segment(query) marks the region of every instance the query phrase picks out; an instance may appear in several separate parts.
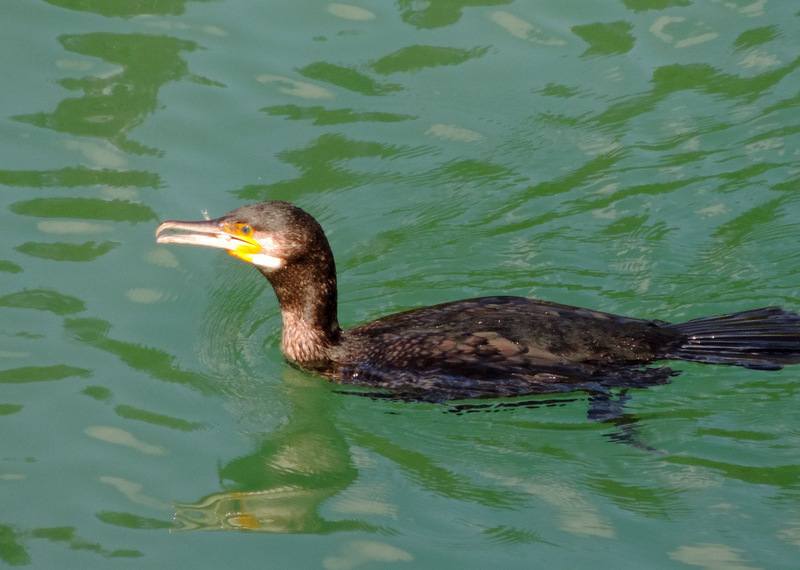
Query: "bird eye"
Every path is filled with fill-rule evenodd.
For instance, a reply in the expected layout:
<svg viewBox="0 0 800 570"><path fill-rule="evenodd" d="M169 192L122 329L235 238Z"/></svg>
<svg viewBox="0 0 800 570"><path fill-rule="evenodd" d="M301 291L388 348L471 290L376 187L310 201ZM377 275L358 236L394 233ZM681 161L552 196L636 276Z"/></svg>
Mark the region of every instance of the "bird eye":
<svg viewBox="0 0 800 570"><path fill-rule="evenodd" d="M242 224L239 229L241 235L248 236L252 234L253 230L251 226L246 224Z"/></svg>

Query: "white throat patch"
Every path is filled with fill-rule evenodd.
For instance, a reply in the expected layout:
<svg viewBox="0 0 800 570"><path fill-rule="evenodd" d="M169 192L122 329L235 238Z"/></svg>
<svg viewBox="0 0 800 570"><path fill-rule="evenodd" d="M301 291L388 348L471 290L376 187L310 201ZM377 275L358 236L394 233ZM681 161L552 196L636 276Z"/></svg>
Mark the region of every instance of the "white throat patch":
<svg viewBox="0 0 800 570"><path fill-rule="evenodd" d="M252 255L250 259L251 263L257 266L272 269L276 269L282 267L284 264L284 259L269 254L277 248L274 239L270 236L266 237L258 240L258 242L262 249L261 253Z"/></svg>
<svg viewBox="0 0 800 570"><path fill-rule="evenodd" d="M269 255L265 253L260 253L251 256L250 260L252 264L258 266L266 268L275 269L282 267L284 263L283 259Z"/></svg>

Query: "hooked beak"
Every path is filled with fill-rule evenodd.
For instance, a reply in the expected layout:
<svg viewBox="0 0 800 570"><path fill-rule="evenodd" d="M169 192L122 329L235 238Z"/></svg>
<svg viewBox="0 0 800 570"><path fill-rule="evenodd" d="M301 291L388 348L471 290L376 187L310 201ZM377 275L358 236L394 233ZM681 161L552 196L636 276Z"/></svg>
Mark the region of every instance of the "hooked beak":
<svg viewBox="0 0 800 570"><path fill-rule="evenodd" d="M262 246L254 239L252 227L242 224L222 222L218 220L211 220L207 221L190 222L178 221L166 221L160 224L156 230L156 243L171 243L195 245L224 249L230 254L249 263L255 262L254 257L262 252Z"/></svg>

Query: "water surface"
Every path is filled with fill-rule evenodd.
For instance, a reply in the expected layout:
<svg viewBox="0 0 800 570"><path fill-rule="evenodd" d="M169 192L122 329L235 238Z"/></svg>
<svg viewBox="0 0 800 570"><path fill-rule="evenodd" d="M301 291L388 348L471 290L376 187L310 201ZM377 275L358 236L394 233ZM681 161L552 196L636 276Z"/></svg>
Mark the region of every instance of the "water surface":
<svg viewBox="0 0 800 570"><path fill-rule="evenodd" d="M525 405L463 408L381 401L339 394L333 386L285 366L278 351L280 320L273 294L254 270L220 252L155 245L153 233L159 219L198 219L262 199L291 200L315 215L327 230L340 271L341 321L349 326L393 311L470 296L514 293L640 317L676 320L776 304L798 309L800 215L800 76L796 37L799 10L790 2L630 0L615 3L510 1L322 3L318 2L21 0L0 6L2 64L0 167L3 212L0 304L1 558L6 564L39 567L379 567L611 567L792 568L799 554L800 368L771 373L687 364L670 385L632 391L615 423L591 421L587 394L528 399Z"/></svg>

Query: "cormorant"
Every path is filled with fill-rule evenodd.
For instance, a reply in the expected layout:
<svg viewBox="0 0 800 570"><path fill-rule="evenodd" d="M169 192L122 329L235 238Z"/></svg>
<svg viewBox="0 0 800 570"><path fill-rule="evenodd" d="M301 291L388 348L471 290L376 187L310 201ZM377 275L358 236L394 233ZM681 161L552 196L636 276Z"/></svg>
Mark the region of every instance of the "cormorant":
<svg viewBox="0 0 800 570"><path fill-rule="evenodd" d="M582 390L603 392L609 387L632 387L666 383L675 372L668 368L646 366L657 360L678 360L734 365L763 370L777 370L788 364L800 363L800 315L772 307L675 323L631 318L523 297L494 296L452 302L393 314L343 331L337 320L337 284L334 258L324 231L315 219L299 207L278 200L243 206L217 219L193 222L165 221L156 229L157 242L198 245L219 248L255 266L269 281L278 297L283 323L281 349L288 362L340 383L367 386L405 398L432 401Z"/></svg>

